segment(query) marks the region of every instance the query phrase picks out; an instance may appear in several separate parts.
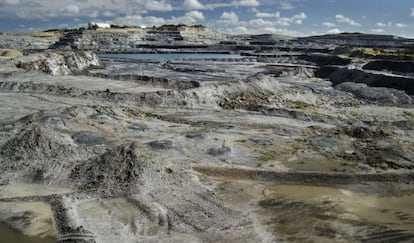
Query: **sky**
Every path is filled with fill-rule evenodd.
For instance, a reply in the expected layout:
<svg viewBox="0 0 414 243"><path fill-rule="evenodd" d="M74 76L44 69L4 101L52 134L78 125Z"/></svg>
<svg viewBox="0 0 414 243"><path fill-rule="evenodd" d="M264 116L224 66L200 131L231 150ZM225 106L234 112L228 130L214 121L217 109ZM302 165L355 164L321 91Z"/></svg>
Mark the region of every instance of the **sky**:
<svg viewBox="0 0 414 243"><path fill-rule="evenodd" d="M414 38L414 0L408 0L146 0L12 0L0 0L0 32L21 32L36 31L57 28L70 28L84 26L91 21L122 25L143 26L154 26L183 23L188 25L201 24L216 30L232 34L252 34L273 33L294 36L303 36L345 32L360 32L378 34L389 34Z"/></svg>

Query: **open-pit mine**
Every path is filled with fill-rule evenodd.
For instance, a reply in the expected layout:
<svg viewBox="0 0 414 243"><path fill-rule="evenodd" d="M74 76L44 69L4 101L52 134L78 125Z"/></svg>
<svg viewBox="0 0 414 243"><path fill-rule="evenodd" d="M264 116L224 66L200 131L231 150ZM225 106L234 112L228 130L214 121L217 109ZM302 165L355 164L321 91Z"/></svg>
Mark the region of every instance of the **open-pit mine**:
<svg viewBox="0 0 414 243"><path fill-rule="evenodd" d="M0 35L0 212L0 242L89 242L414 242L414 40L395 37L351 33L297 38L273 35L229 36L202 27L164 26L150 29L100 29Z"/></svg>

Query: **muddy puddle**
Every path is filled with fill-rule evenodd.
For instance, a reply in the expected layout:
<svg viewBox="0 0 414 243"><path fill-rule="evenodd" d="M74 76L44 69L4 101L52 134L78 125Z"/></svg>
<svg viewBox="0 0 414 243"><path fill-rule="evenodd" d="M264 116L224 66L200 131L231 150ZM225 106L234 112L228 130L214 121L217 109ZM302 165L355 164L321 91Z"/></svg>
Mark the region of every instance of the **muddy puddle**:
<svg viewBox="0 0 414 243"><path fill-rule="evenodd" d="M391 196L371 195L363 193L357 193L349 190L331 187L284 185L274 185L265 187L263 193L264 199L258 202L262 212L270 213L274 216L268 219L268 226L278 234L285 235L285 241L298 241L307 240L318 242L331 240L349 242L357 241L394 242L412 242L414 238L414 194L408 194L397 196Z"/></svg>
<svg viewBox="0 0 414 243"><path fill-rule="evenodd" d="M57 243L57 239L50 237L41 238L39 237L31 237L23 235L23 234L16 230L3 223L0 223L0 242L9 243Z"/></svg>
<svg viewBox="0 0 414 243"><path fill-rule="evenodd" d="M414 242L414 193L406 192L395 195L387 195L373 194L353 191L346 189L328 186L286 185L272 185L250 181L231 182L227 181L218 187L219 196L233 205L258 218L263 224L266 230L272 234L278 242Z"/></svg>

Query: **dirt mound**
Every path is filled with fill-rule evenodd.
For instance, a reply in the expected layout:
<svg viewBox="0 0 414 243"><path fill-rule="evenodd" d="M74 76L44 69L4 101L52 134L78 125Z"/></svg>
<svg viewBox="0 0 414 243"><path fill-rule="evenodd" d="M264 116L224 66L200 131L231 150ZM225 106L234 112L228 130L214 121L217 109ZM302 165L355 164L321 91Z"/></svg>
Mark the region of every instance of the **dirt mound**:
<svg viewBox="0 0 414 243"><path fill-rule="evenodd" d="M10 140L0 148L0 154L16 162L23 161L25 165L29 161L39 161L71 157L76 153L76 147L69 135L55 132L55 131L37 126L32 127L27 129L23 129L16 137Z"/></svg>
<svg viewBox="0 0 414 243"><path fill-rule="evenodd" d="M144 168L144 163L139 154L135 143L127 145L122 145L111 150L97 157L91 159L77 166L72 170L71 177L76 181L80 181L80 189L85 190L97 190L120 191L126 191L135 188Z"/></svg>

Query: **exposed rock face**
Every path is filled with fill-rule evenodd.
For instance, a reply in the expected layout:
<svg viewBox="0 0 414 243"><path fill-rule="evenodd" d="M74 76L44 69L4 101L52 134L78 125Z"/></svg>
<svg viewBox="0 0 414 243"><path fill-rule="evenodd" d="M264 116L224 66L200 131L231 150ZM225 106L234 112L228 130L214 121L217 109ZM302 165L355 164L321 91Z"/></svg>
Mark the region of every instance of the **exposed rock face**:
<svg viewBox="0 0 414 243"><path fill-rule="evenodd" d="M59 35L54 33L50 33L40 32L42 33L34 34L27 33L25 34L6 34L0 35L0 48L6 49L29 50L43 50L48 48L59 39Z"/></svg>
<svg viewBox="0 0 414 243"><path fill-rule="evenodd" d="M346 58L342 58L334 55L317 55L313 54L311 55L302 55L298 57L301 60L305 60L305 61L313 63L320 66L331 65L346 65L350 64L351 60L351 59Z"/></svg>
<svg viewBox="0 0 414 243"><path fill-rule="evenodd" d="M386 70L393 72L400 73L414 73L414 64L413 62L409 62L393 61L382 60L380 61L372 61L367 64L363 66L363 69L371 70L375 70L379 71Z"/></svg>
<svg viewBox="0 0 414 243"><path fill-rule="evenodd" d="M327 78L335 85L342 84L340 83L348 82L363 83L371 87L383 87L405 91L409 95L414 95L414 79L410 77L406 76L388 75L376 73L371 73L356 69L341 68L329 67L324 67L316 72L316 76L323 78Z"/></svg>
<svg viewBox="0 0 414 243"><path fill-rule="evenodd" d="M98 66L100 65L98 57L94 53L83 51L78 51L76 52L47 52L31 54L29 55L16 58L14 62L17 67L25 69L27 71L39 71L47 73L54 75L64 75L76 73L79 73L91 66Z"/></svg>
<svg viewBox="0 0 414 243"><path fill-rule="evenodd" d="M70 33L66 35L53 45L54 48L61 49L76 49L89 50L112 51L125 51L137 49L140 46L146 46L150 45L157 46L170 46L171 48L175 48L175 46L187 46L216 44L228 38L227 35L205 28L188 27L184 28L176 27L169 29L160 27L156 29L108 29L88 30Z"/></svg>
<svg viewBox="0 0 414 243"><path fill-rule="evenodd" d="M399 90L387 88L379 87L368 87L366 84L360 83L345 82L335 86L336 89L347 92L351 93L356 96L356 98L364 100L369 102L374 103L385 105L408 105L413 103L412 98L404 92Z"/></svg>

